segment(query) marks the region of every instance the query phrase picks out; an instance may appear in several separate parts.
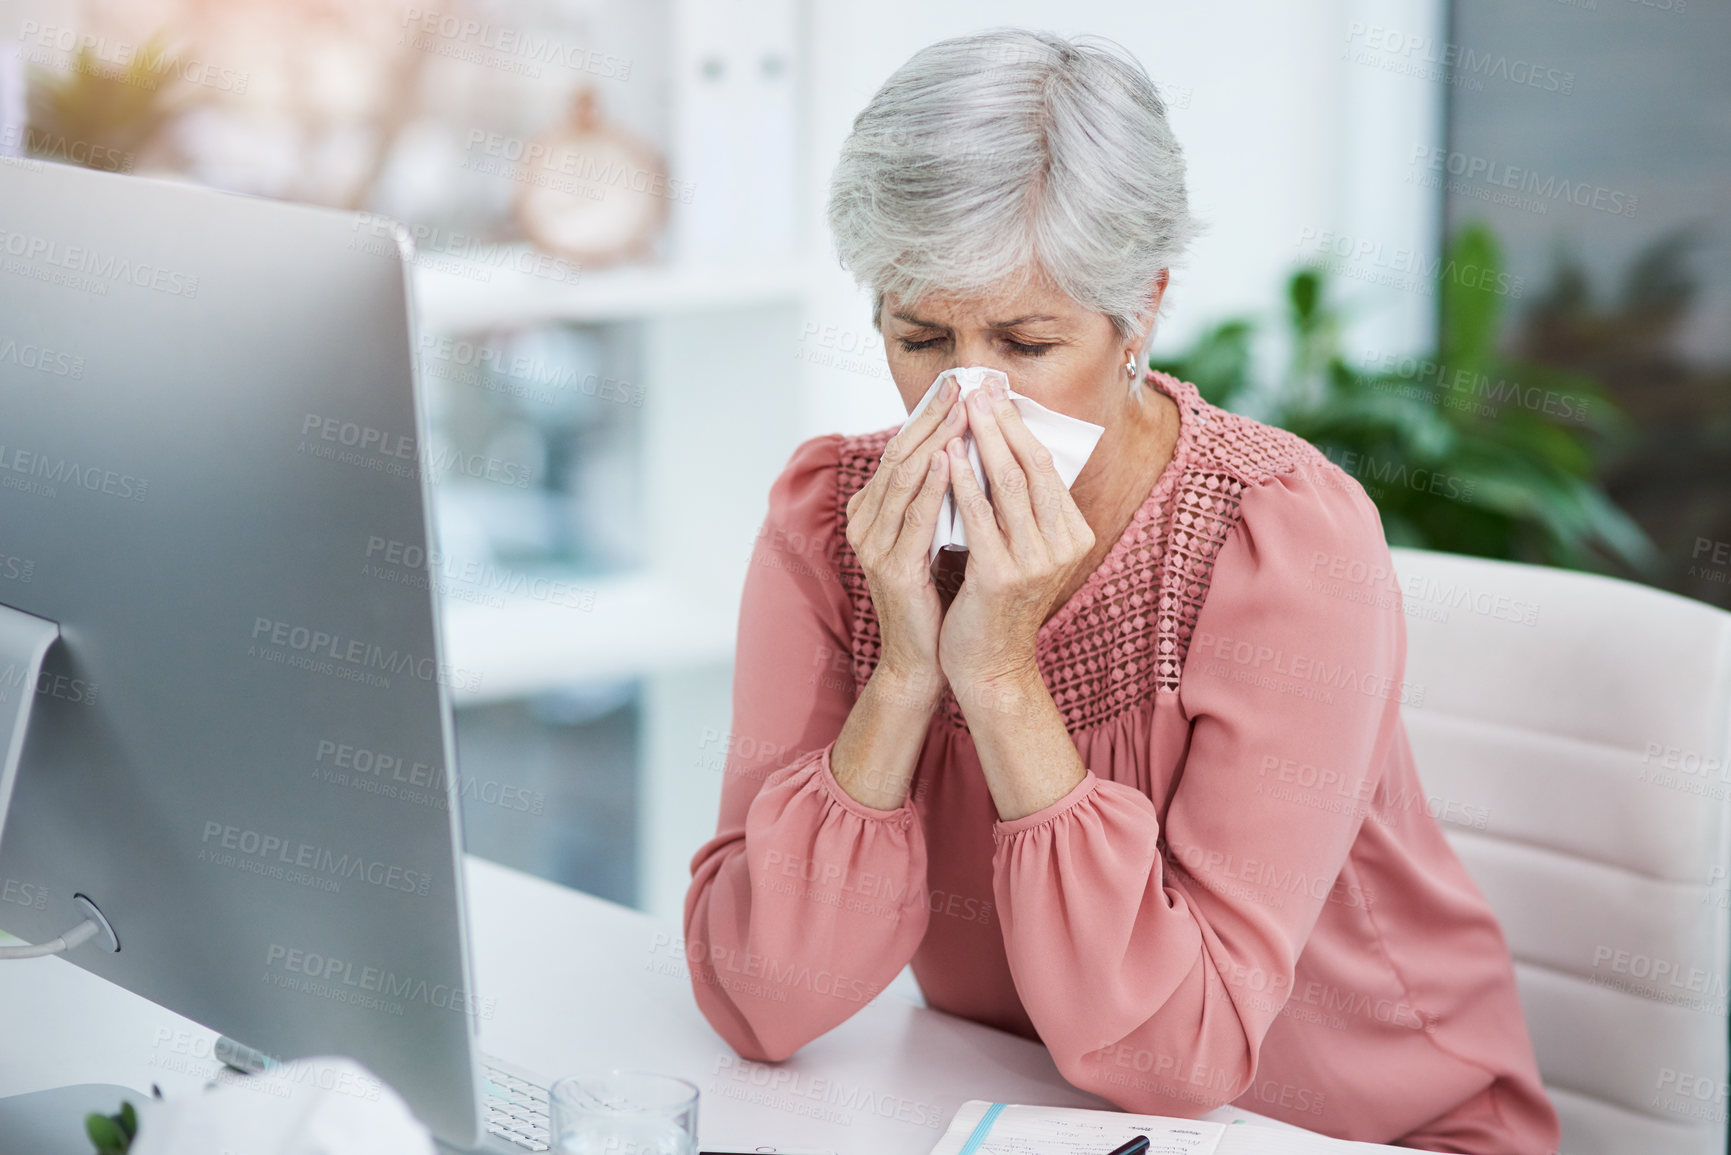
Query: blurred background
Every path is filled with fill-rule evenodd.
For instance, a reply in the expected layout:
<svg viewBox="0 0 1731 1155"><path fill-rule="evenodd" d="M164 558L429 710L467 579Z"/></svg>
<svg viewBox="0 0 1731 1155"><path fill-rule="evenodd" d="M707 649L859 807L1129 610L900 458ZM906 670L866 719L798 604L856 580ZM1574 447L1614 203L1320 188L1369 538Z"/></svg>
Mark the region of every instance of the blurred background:
<svg viewBox="0 0 1731 1155"><path fill-rule="evenodd" d="M836 0L13 0L0 33L0 156L178 179L405 221L419 243L414 291L435 440L460 458L509 465L441 474L434 578L443 594L452 662L486 670L485 691L458 695L457 729L470 851L664 917L679 917L692 853L713 834L724 757L753 736L728 733L737 601L771 481L803 437L883 428L904 417L861 291L836 267L822 217L828 173L853 117L892 70L930 41L1002 23L1108 36L1134 52L1158 84L1186 156L1192 206L1207 228L1169 290L1154 363L1195 382L1212 401L1301 432L1361 481L1379 504L1391 542L1605 572L1731 609L1731 5L1694 0L1231 0L1222 3ZM379 242L358 217L356 245Z"/></svg>

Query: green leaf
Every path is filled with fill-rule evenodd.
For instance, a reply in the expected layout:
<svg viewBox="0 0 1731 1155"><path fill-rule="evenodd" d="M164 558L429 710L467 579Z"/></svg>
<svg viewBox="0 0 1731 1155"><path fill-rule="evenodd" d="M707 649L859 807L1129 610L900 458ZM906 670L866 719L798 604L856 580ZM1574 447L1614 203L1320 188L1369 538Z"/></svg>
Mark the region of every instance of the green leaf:
<svg viewBox="0 0 1731 1155"><path fill-rule="evenodd" d="M86 1116L85 1125L87 1134L101 1155L126 1152L130 1141L114 1117L92 1113Z"/></svg>
<svg viewBox="0 0 1731 1155"><path fill-rule="evenodd" d="M1289 283L1288 295L1296 320L1302 329L1314 318L1321 300L1321 275L1314 269L1303 269L1294 274Z"/></svg>
<svg viewBox="0 0 1731 1155"><path fill-rule="evenodd" d="M1442 348L1439 362L1456 369L1475 370L1493 361L1501 310L1501 258L1494 236L1482 221L1463 226L1445 255L1438 271L1438 287L1442 304Z"/></svg>
<svg viewBox="0 0 1731 1155"><path fill-rule="evenodd" d="M118 1120L121 1128L129 1140L136 1136L137 1130L137 1117L135 1109L130 1102L123 1102L121 1108Z"/></svg>
<svg viewBox="0 0 1731 1155"><path fill-rule="evenodd" d="M1643 575L1653 577L1659 573L1662 565L1660 551L1641 527L1596 487L1582 485L1578 494L1588 513L1595 536L1612 554Z"/></svg>

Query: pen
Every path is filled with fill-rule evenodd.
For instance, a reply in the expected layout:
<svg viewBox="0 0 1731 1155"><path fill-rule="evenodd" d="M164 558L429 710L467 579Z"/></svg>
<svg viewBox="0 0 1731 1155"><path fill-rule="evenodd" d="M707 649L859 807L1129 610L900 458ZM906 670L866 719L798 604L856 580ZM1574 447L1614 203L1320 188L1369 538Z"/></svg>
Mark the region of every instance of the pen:
<svg viewBox="0 0 1731 1155"><path fill-rule="evenodd" d="M1146 1135L1139 1135L1112 1151L1107 1155L1137 1155L1148 1150L1150 1145Z"/></svg>

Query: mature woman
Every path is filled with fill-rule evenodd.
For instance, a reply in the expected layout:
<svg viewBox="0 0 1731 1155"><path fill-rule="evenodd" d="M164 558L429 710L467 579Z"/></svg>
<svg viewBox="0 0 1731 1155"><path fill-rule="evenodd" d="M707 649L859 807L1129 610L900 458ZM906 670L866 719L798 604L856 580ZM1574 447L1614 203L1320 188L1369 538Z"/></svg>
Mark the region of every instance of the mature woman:
<svg viewBox="0 0 1731 1155"><path fill-rule="evenodd" d="M1189 383L1141 369L1171 267L1190 235L1181 155L1147 74L1111 47L1018 30L944 40L914 55L858 115L833 179L829 216L843 263L872 290L894 382L909 411L946 367L1001 368L1017 393L1106 430L1068 491L1011 401L978 389L962 404L950 390L904 429L804 441L775 482L739 619L733 737L716 836L695 853L684 921L695 995L712 1025L744 1057L778 1061L850 1016L910 963L930 1006L1043 1041L1067 1081L1132 1111L1191 1116L1228 1102L1338 1136L1457 1152L1551 1153L1559 1126L1538 1077L1502 932L1429 811L1402 724L1404 617L1388 586L1352 583L1392 569L1377 510L1360 485L1300 438L1208 405ZM959 594L943 599L927 563L943 492L952 485L970 548ZM970 430L990 481L989 501L960 444Z"/></svg>

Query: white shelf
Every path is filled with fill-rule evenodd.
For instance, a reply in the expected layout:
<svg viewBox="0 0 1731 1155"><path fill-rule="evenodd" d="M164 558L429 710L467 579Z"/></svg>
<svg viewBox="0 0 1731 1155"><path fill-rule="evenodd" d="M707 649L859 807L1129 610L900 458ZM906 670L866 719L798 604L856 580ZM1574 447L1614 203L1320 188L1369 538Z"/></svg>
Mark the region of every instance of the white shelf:
<svg viewBox="0 0 1731 1155"><path fill-rule="evenodd" d="M588 609L518 595L499 606L448 598L442 601L446 662L460 670L481 673L480 685L473 689L452 687L452 702L458 708L512 700L559 688L619 680L728 662L733 656L737 624L738 588L695 587L656 573L636 573L604 578L560 578L583 590L596 591Z"/></svg>
<svg viewBox="0 0 1731 1155"><path fill-rule="evenodd" d="M577 273L569 279L570 264L556 264L526 244L476 247L460 255L424 251L417 258L414 277L417 306L422 325L430 331L457 333L548 322L596 322L630 320L692 312L714 312L801 301L812 280L810 267L798 264L630 266Z"/></svg>

